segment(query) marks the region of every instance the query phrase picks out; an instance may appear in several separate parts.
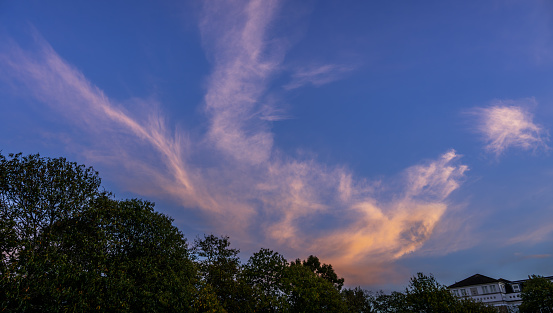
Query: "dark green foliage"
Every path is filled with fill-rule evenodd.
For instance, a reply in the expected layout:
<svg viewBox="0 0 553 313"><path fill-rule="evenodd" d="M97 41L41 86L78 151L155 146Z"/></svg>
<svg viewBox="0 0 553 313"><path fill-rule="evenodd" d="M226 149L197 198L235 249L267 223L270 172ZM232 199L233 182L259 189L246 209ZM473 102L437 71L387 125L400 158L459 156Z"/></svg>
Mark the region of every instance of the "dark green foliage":
<svg viewBox="0 0 553 313"><path fill-rule="evenodd" d="M195 269L190 257L186 241L176 227L172 225L172 219L164 215L154 211L152 203L139 200L116 201L105 198L99 200L91 212L93 216L91 220L96 222L94 228L100 230L100 236L104 238L105 269L101 274L104 278L103 290L105 294L103 298L103 307L120 310L124 309L133 312L180 312L188 308L192 300L192 296L195 291L193 287L195 280Z"/></svg>
<svg viewBox="0 0 553 313"><path fill-rule="evenodd" d="M357 287L353 289L343 289L341 292L343 300L345 303L347 312L358 313L368 313L372 312L372 308L371 303L372 295L365 290L360 288L361 287Z"/></svg>
<svg viewBox="0 0 553 313"><path fill-rule="evenodd" d="M553 282L543 277L535 275L531 275L524 285L522 289L521 295L523 302L519 309L521 313L538 312L548 313L553 311Z"/></svg>
<svg viewBox="0 0 553 313"><path fill-rule="evenodd" d="M457 305L456 303L455 309L451 312L464 313L470 313L474 312L483 313L498 313L498 308L490 305L487 305L483 303L470 298L466 298L464 299L459 299ZM502 308L499 307L499 312L503 312ZM505 308L507 307L502 307Z"/></svg>
<svg viewBox="0 0 553 313"><path fill-rule="evenodd" d="M389 295L381 292L374 296L371 300L374 312L382 313L403 312L407 312L406 295L400 292L393 292Z"/></svg>
<svg viewBox="0 0 553 313"><path fill-rule="evenodd" d="M152 203L138 200L115 201L111 199L109 194L100 190L100 179L94 170L62 159L41 158L38 154L29 156L11 155L7 158L0 154L0 207L2 258L0 270L0 310L9 311L61 312L76 311L180 312L189 308L194 290L195 268L189 257L186 240L167 216L154 212Z"/></svg>
<svg viewBox="0 0 553 313"><path fill-rule="evenodd" d="M239 250L230 248L230 242L228 236L218 237L212 235L205 235L203 239L196 238L193 249L203 283L214 291L218 303L229 312L246 312L253 311L253 294L247 284L244 281L237 279L240 272L240 262L238 256Z"/></svg>
<svg viewBox="0 0 553 313"><path fill-rule="evenodd" d="M284 291L287 295L290 308L290 312L345 312L346 308L345 304L342 300L339 292L332 283L314 273L310 267L304 266L299 262L293 262L286 268L283 280L284 284Z"/></svg>
<svg viewBox="0 0 553 313"><path fill-rule="evenodd" d="M200 273L205 281L213 286L218 286L225 288L235 278L239 271L240 260L238 256L239 250L230 248L230 244L229 237L224 236L220 238L211 234L212 235L205 235L203 239L197 238L194 243L193 250L197 262L199 266Z"/></svg>
<svg viewBox="0 0 553 313"><path fill-rule="evenodd" d="M93 200L104 193L100 191L100 180L96 172L89 168L69 162L62 158L56 159L42 158L38 155L23 156L19 154L7 157L0 155L0 211L2 246L1 280L0 289L4 291L2 295L2 309L21 311L30 310L41 311L56 310L54 304L63 303L77 293L78 299L69 305L80 307L85 300L79 287L84 282L94 283L91 274L76 270L82 265L70 261L69 256L64 254L54 233L54 229L70 220L82 217ZM58 285L60 280L67 281L67 287ZM71 273L69 277L61 273Z"/></svg>
<svg viewBox="0 0 553 313"><path fill-rule="evenodd" d="M307 261L296 260L289 265L282 255L267 249L262 249L253 255L243 267L241 277L251 287L255 297L255 303L254 307L256 312L348 312L345 302L342 298L337 286L333 282L343 283L343 279L338 279L330 265L321 265L316 257L310 256ZM317 269L324 269L326 272L317 273Z"/></svg>
<svg viewBox="0 0 553 313"><path fill-rule="evenodd" d="M227 312L219 302L212 286L203 282L198 282L200 283L196 286L197 290L195 293L195 298L192 305L192 312L221 313L225 313Z"/></svg>
<svg viewBox="0 0 553 313"><path fill-rule="evenodd" d="M332 265L328 264L321 264L319 260L316 256L310 255L307 260L303 260L303 265L309 268L320 277L328 281L333 284L336 289L341 290L344 283L344 278L338 278L337 274L333 271Z"/></svg>
<svg viewBox="0 0 553 313"><path fill-rule="evenodd" d="M241 275L241 279L250 286L254 296L255 301L254 306L256 312L273 312L284 311L288 309L288 304L286 295L284 292L284 275L288 264L283 256L271 250L262 248L259 252L254 253L243 267Z"/></svg>
<svg viewBox="0 0 553 313"><path fill-rule="evenodd" d="M456 302L456 300L446 288L446 287L438 283L432 275L428 276L418 272L416 277L411 278L410 283L405 292L406 296L405 301L407 310L414 312L452 312Z"/></svg>

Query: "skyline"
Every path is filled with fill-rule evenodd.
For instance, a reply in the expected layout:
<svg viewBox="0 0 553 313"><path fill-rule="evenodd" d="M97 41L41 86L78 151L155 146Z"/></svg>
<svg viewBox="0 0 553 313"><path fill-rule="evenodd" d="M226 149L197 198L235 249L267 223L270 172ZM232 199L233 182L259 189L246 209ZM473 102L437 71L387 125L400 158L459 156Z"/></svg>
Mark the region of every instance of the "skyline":
<svg viewBox="0 0 553 313"><path fill-rule="evenodd" d="M197 234L229 235L232 244L246 255L265 247L282 253L288 260L313 255L332 265L347 284L386 288L404 285L415 272L431 272L445 285L476 273L519 280L533 273L547 276L553 248L552 171L550 135L553 113L551 85L553 6L543 1L486 2L477 4L428 2L423 4L371 4L356 2L347 7L331 2L234 1L222 3L125 3L70 4L61 2L0 3L0 90L2 105L0 150L5 154L20 152L65 158L94 167L103 179L103 185L118 197L139 197L157 202L156 209L169 215L191 241Z"/></svg>

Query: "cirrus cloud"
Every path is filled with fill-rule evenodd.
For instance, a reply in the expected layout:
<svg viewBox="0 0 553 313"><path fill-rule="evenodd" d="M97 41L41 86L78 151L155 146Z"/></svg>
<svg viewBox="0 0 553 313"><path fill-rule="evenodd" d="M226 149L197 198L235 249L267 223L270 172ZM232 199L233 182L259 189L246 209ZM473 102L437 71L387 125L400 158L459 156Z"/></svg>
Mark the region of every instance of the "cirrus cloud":
<svg viewBox="0 0 553 313"><path fill-rule="evenodd" d="M191 139L186 131L169 129L162 113L163 105L151 99L133 99L132 103L140 103L145 112L141 117L112 99L87 79L85 75L67 62L43 39L36 38L36 49L25 50L12 41L4 45L0 53L0 68L6 73L2 78L10 83L19 82L26 91L81 129L90 140L80 147L85 155L109 165L120 176L133 178L126 181L128 189L140 194L161 197L169 196L180 204L184 210L195 209L206 215L219 231L227 233L238 240L249 241L255 237L258 243L300 258L307 250L329 261L352 277L369 264L375 271L353 281L373 284L379 277L376 268L387 273L386 264L420 248L431 235L448 207L447 197L460 186L467 168L458 162L459 157L453 149L432 160L407 168L399 178L400 184L387 184L358 178L345 167L323 165L315 159L301 159L285 155L274 144L270 122L278 119L266 118L267 103L263 101L270 80L282 67L284 48L269 35L269 27L274 21L280 2L254 0L247 2L205 2L200 27L205 48L213 64L203 104L210 127L200 138ZM334 68L323 68L303 75L298 82L316 84L330 82L324 75L345 71ZM73 137L75 145L83 139ZM99 140L109 136L109 142Z"/></svg>
<svg viewBox="0 0 553 313"><path fill-rule="evenodd" d="M542 126L534 123L532 114L527 110L522 107L529 102L536 102L532 99L526 99L521 101L504 100L500 101L495 101L490 107L477 109L473 112L479 117L479 124L477 128L482 135L486 143L485 149L490 152L498 156L505 152L508 148L517 148L525 150L535 150L539 148L549 149L547 144L549 137L547 133Z"/></svg>
<svg viewBox="0 0 553 313"><path fill-rule="evenodd" d="M318 87L340 79L354 69L351 67L333 64L326 64L298 69L292 76L292 81L282 87L288 90L299 88L309 84Z"/></svg>

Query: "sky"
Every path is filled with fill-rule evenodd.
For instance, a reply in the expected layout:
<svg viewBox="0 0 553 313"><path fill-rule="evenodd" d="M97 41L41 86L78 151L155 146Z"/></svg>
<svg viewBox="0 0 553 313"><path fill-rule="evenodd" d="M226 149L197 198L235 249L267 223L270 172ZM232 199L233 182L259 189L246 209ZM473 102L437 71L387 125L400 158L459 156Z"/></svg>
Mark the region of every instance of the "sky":
<svg viewBox="0 0 553 313"><path fill-rule="evenodd" d="M19 152L65 158L98 169L104 186L119 198L143 198L155 202L157 210L168 215L191 242L203 234L227 235L245 259L262 247L278 251L289 260L316 255L347 280L345 285L399 291L416 272L432 273L442 284L452 284L476 273L510 280L525 279L529 274L550 275L553 250L553 158L550 137L553 124L553 4L548 1L282 1L278 0L194 1L0 1L0 149L4 155Z"/></svg>

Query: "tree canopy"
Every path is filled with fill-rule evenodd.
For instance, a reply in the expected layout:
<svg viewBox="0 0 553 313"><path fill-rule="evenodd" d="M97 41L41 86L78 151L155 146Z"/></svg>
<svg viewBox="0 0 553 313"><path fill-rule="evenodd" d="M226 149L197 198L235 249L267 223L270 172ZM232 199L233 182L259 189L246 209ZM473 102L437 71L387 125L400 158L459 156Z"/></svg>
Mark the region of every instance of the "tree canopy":
<svg viewBox="0 0 553 313"><path fill-rule="evenodd" d="M153 203L136 199L128 200L114 200L111 195L100 188L100 179L94 170L60 158L55 159L45 158L36 155L24 156L19 155L0 156L0 208L2 261L0 265L0 310L53 312L68 311L113 310L135 312L179 312L186 311L192 301L195 267L190 259L186 240L178 229L172 225L172 219L154 211Z"/></svg>
<svg viewBox="0 0 553 313"><path fill-rule="evenodd" d="M523 302L519 308L521 313L539 312L548 313L553 312L553 282L541 276L533 275L529 276L529 280L524 283L521 294Z"/></svg>

